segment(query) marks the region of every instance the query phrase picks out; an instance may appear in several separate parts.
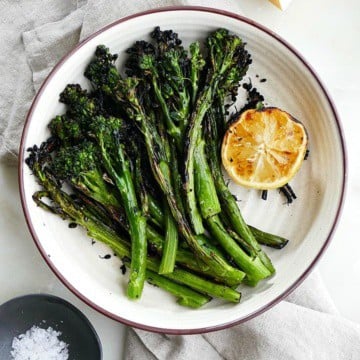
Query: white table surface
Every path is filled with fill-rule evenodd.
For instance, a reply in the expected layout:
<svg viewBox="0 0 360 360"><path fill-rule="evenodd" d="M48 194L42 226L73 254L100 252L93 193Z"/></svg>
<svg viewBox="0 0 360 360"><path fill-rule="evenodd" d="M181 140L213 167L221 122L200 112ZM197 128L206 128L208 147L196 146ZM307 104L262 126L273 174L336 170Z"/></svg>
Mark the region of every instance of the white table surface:
<svg viewBox="0 0 360 360"><path fill-rule="evenodd" d="M341 219L330 246L321 260L318 267L338 309L344 317L360 323L360 257L360 241L357 229L360 219L360 168L358 160L360 153L360 118L359 114L360 96L360 0L341 1L337 0L294 0L285 12L281 12L265 0L236 0L241 2L243 13L248 17L259 22L279 34L299 50L312 65L323 80L335 102L341 118L348 149L348 180L347 195ZM20 203L17 180L17 169L0 165L0 230L0 304L11 298L24 294L44 292L57 295L68 300L80 309L90 320L99 334L103 348L104 360L121 359L125 332L124 326L98 313L77 298L60 282L46 265L35 246L25 223Z"/></svg>

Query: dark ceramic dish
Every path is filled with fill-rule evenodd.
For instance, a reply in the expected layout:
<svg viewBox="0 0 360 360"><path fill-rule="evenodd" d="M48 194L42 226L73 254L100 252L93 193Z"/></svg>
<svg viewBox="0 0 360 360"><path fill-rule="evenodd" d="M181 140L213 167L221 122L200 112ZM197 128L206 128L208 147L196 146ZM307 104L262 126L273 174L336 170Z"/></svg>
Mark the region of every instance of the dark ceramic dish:
<svg viewBox="0 0 360 360"><path fill-rule="evenodd" d="M58 338L68 344L69 359L86 360L98 360L102 359L102 352L99 338L95 330L87 318L78 309L68 302L56 296L43 294L35 294L18 297L8 301L0 306L0 359L10 359L13 338L22 334L34 326L46 329L50 327L62 333Z"/></svg>

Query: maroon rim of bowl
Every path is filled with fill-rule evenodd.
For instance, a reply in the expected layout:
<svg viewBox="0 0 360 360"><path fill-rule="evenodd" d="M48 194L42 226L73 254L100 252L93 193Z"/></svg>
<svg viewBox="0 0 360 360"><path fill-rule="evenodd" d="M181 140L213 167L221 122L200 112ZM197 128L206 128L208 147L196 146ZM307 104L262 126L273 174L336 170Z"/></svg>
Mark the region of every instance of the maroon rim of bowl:
<svg viewBox="0 0 360 360"><path fill-rule="evenodd" d="M297 288L309 274L322 255L329 244L338 222L343 206L346 188L347 170L347 164L346 151L343 132L337 111L333 101L319 77L303 56L286 41L272 31L260 24L243 16L230 12L212 8L195 6L172 6L149 10L131 15L120 19L108 25L94 33L82 41L72 50L60 60L47 77L35 97L27 115L20 144L18 172L21 201L25 217L28 227L36 245L45 261L55 274L67 288L88 305L103 314L126 325L137 328L153 332L172 334L178 335L183 334L197 334L220 330L245 322L261 314L275 305ZM169 329L145 325L118 316L101 307L94 303L75 288L68 281L55 266L47 255L40 242L30 219L29 211L26 203L23 176L23 171L25 152L24 145L31 117L38 102L44 90L52 78L64 62L89 41L105 31L119 24L135 18L144 16L155 13L179 11L180 10L184 11L206 12L226 16L247 24L256 28L266 33L283 45L295 55L309 71L321 89L327 100L330 106L335 119L342 148L343 168L343 180L339 205L336 214L335 218L329 233L322 247L319 252L301 276L281 294L265 305L244 317L228 322L213 326L190 329Z"/></svg>

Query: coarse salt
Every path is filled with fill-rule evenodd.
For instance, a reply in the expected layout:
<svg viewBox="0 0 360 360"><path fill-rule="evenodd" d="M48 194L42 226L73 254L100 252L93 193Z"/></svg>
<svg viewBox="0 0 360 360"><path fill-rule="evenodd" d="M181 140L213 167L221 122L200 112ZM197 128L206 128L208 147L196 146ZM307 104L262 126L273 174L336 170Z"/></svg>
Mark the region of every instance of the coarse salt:
<svg viewBox="0 0 360 360"><path fill-rule="evenodd" d="M11 355L13 360L66 360L69 358L68 351L68 344L58 338L61 334L61 332L55 330L51 327L44 329L37 326L34 326L23 334L22 334L14 338L12 342L12 348Z"/></svg>

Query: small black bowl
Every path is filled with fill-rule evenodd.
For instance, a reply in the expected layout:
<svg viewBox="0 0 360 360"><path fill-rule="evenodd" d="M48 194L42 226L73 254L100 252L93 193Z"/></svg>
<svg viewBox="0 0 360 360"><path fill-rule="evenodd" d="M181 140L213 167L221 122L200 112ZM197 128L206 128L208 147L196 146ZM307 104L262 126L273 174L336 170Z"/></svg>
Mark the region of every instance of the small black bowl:
<svg viewBox="0 0 360 360"><path fill-rule="evenodd" d="M74 306L68 302L56 296L44 294L35 294L18 297L6 302L0 306L0 359L11 359L12 339L24 333L34 325L46 329L51 326L54 330L62 332L58 338L68 344L69 359L86 360L98 360L102 359L102 352L100 340L95 330L85 315Z"/></svg>

